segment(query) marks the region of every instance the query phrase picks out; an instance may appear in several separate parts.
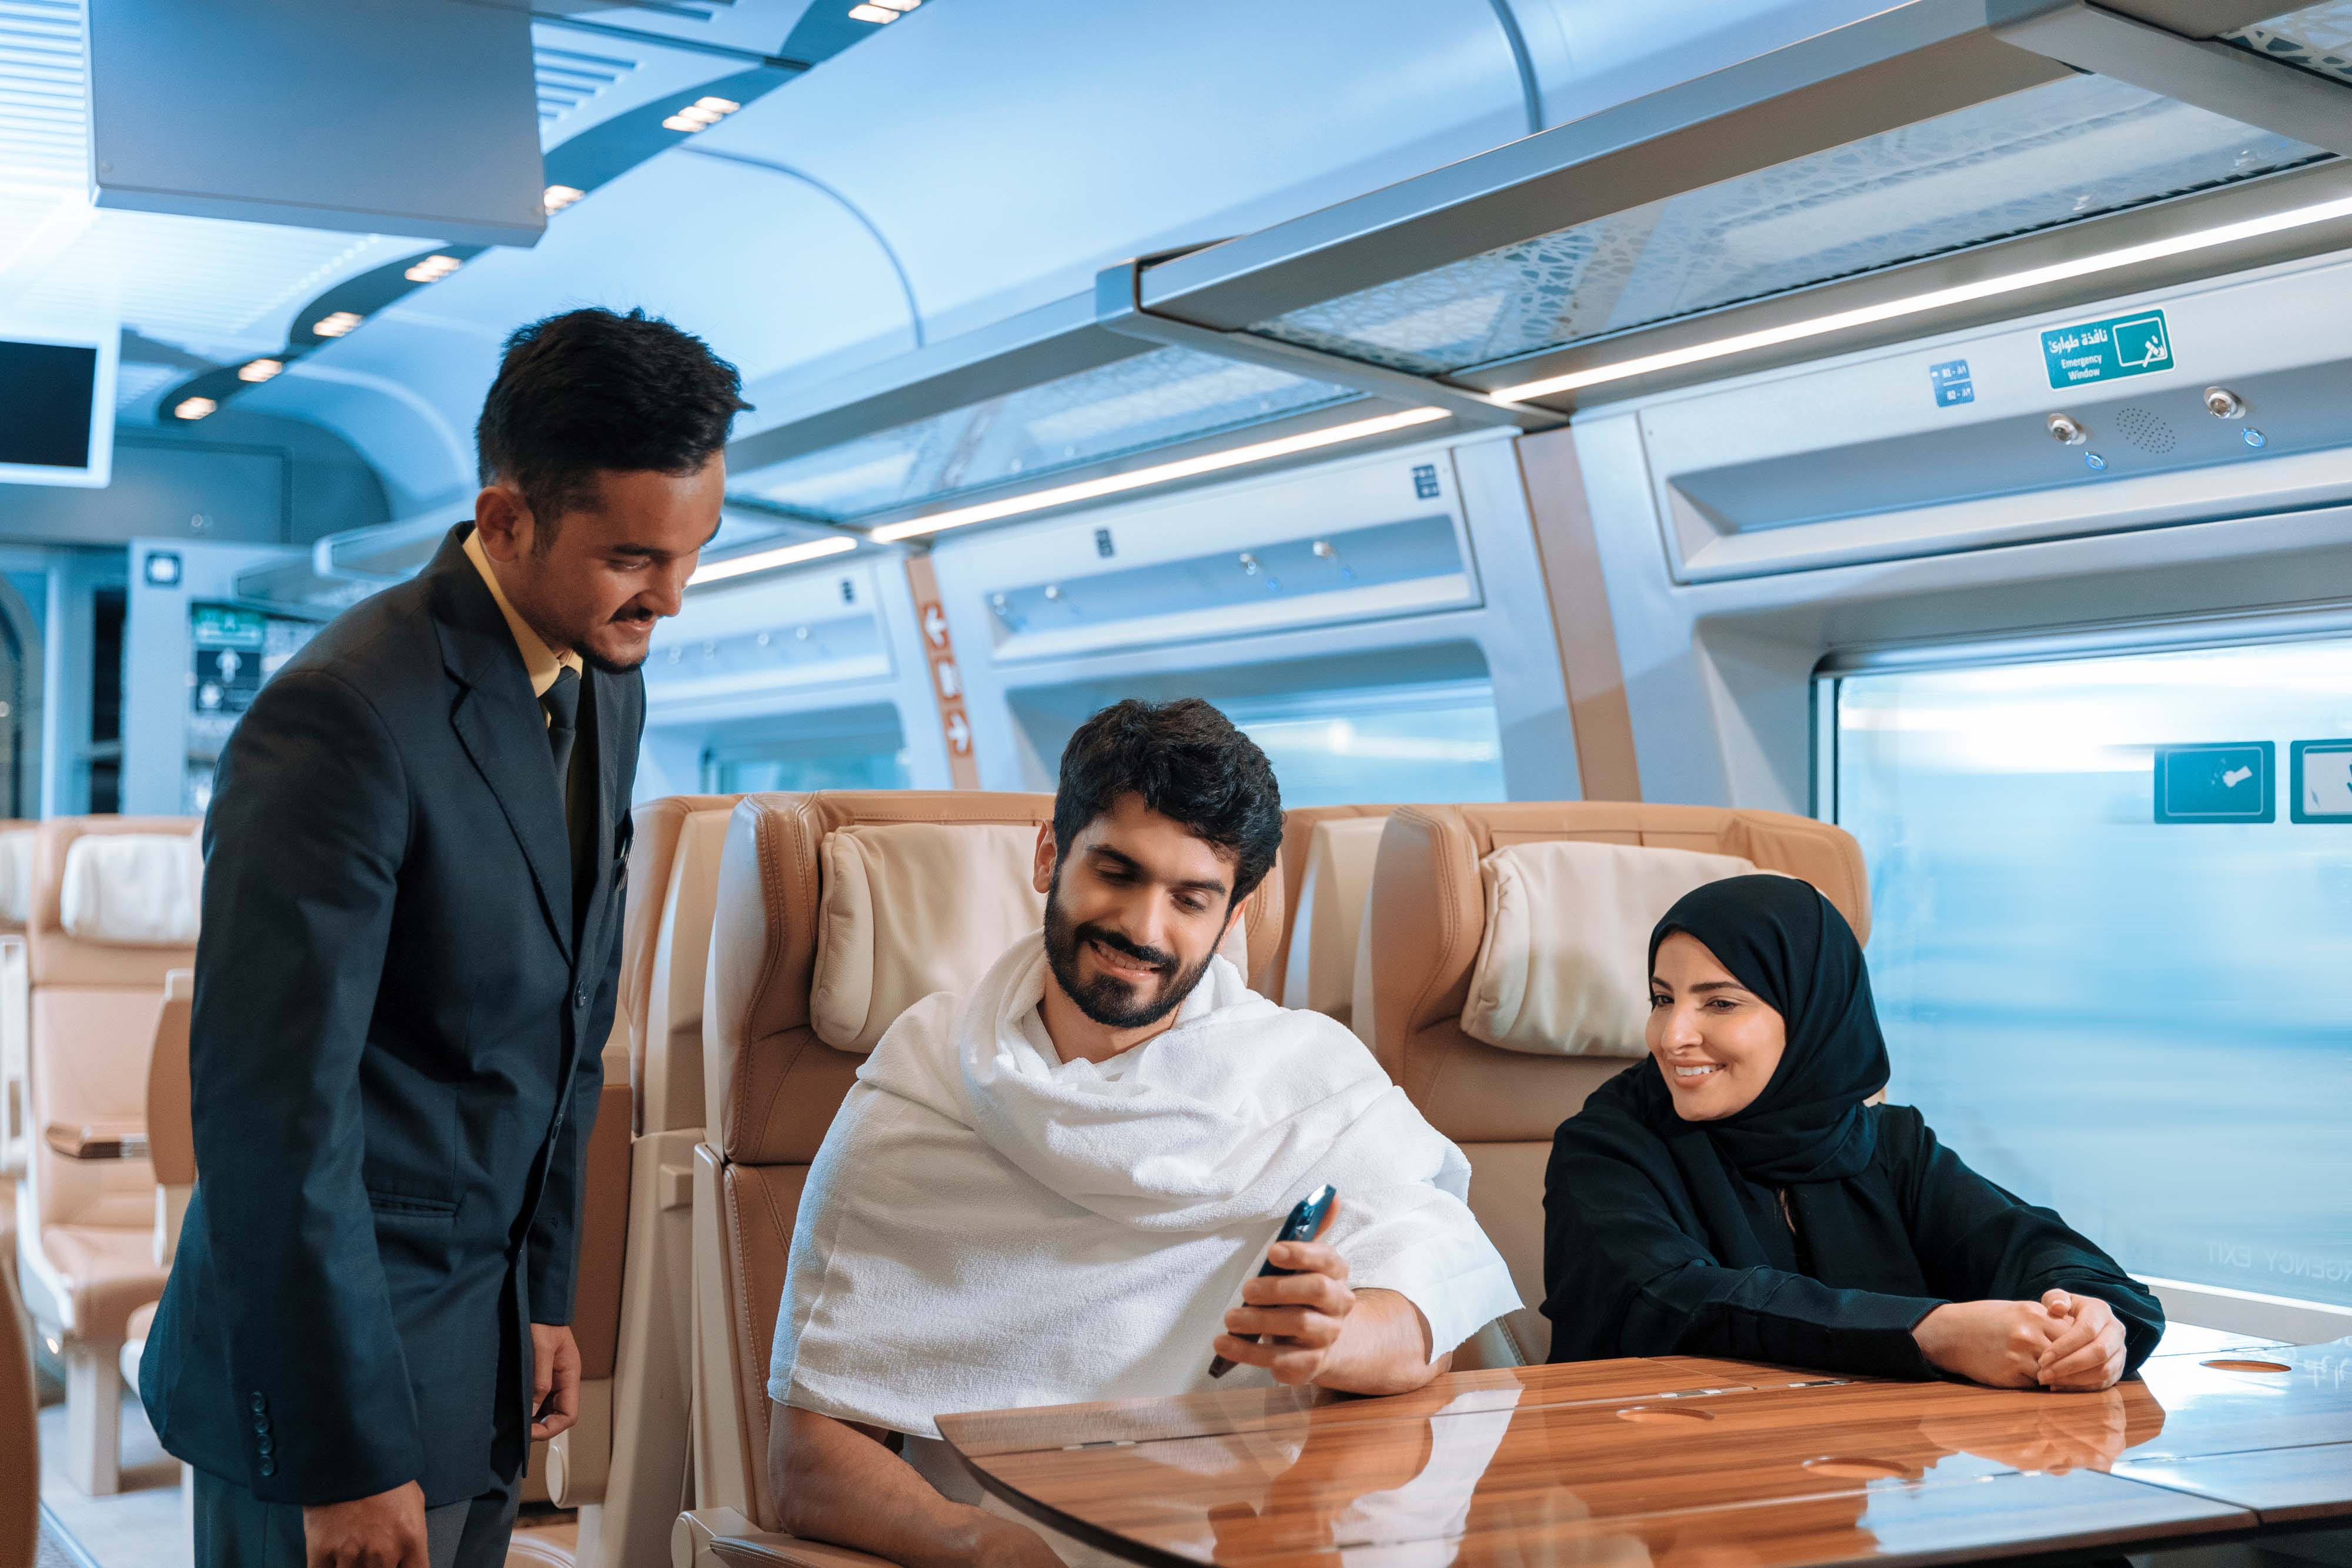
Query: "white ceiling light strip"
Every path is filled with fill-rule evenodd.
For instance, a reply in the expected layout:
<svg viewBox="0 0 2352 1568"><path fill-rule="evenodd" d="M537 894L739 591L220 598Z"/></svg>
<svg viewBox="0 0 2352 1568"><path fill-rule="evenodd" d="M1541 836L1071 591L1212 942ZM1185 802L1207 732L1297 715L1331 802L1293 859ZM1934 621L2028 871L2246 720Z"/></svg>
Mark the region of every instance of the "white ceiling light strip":
<svg viewBox="0 0 2352 1568"><path fill-rule="evenodd" d="M856 549L858 541L845 535L811 540L703 564L688 580L690 587L825 558Z"/></svg>
<svg viewBox="0 0 2352 1568"><path fill-rule="evenodd" d="M1037 491L1018 497L947 510L874 528L868 536L878 542L894 542L1065 505L1124 493L1386 434L1448 418L1447 409L1423 407Z"/></svg>
<svg viewBox="0 0 2352 1568"><path fill-rule="evenodd" d="M1498 388L1491 395L1506 402L1526 401L1731 356L2027 290L2351 216L2352 196L1993 277L1657 353Z"/></svg>

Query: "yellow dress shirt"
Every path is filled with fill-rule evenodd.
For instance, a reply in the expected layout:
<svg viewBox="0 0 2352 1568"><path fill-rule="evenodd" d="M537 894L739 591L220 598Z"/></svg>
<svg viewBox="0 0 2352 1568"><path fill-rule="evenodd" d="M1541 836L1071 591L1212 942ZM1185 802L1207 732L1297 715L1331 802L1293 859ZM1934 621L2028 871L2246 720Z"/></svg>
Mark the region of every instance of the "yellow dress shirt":
<svg viewBox="0 0 2352 1568"><path fill-rule="evenodd" d="M526 667L534 697L542 698L557 680L560 671L567 667L584 679L584 664L575 652L556 653L510 604L480 543L479 532L469 532L462 548L483 579L511 632Z"/></svg>

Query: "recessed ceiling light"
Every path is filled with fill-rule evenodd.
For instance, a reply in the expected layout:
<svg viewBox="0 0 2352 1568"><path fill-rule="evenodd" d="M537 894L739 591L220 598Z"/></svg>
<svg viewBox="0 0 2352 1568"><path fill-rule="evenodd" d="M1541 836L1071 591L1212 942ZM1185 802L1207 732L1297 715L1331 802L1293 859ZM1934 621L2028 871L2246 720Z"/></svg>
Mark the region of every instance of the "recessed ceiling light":
<svg viewBox="0 0 2352 1568"><path fill-rule="evenodd" d="M457 257L437 254L427 257L406 269L404 276L410 281L420 283L435 282L455 271L462 265Z"/></svg>
<svg viewBox="0 0 2352 1568"><path fill-rule="evenodd" d="M861 4L852 6L848 13L851 18L869 23L885 24L897 20L899 13L876 4Z"/></svg>
<svg viewBox="0 0 2352 1568"><path fill-rule="evenodd" d="M661 122L664 128L683 132L696 132L706 128L708 122L686 118L682 115L673 115L667 118Z"/></svg>
<svg viewBox="0 0 2352 1568"><path fill-rule="evenodd" d="M192 396L182 401L173 410L175 416L185 421L201 420L216 411L218 405L215 400L200 396Z"/></svg>
<svg viewBox="0 0 2352 1568"><path fill-rule="evenodd" d="M740 103L714 96L706 96L698 99L695 108L705 110L720 116L736 112L740 107Z"/></svg>
<svg viewBox="0 0 2352 1568"><path fill-rule="evenodd" d="M263 358L249 362L239 369L237 374L239 381L250 383L264 382L279 374L284 368L282 361L274 359Z"/></svg>
<svg viewBox="0 0 2352 1568"><path fill-rule="evenodd" d="M545 190L543 199L545 209L551 214L562 210L581 199L586 193L580 189L562 184L550 184Z"/></svg>
<svg viewBox="0 0 2352 1568"><path fill-rule="evenodd" d="M856 549L857 540L846 536L835 536L734 557L704 564L689 578L689 586L718 580L830 556Z"/></svg>
<svg viewBox="0 0 2352 1568"><path fill-rule="evenodd" d="M898 12L910 12L921 4L923 0L874 0L874 3Z"/></svg>
<svg viewBox="0 0 2352 1568"><path fill-rule="evenodd" d="M956 508L873 528L867 536L878 542L892 542L1063 505L1118 494L1381 434L1447 418L1447 410L1422 407L1055 487L1010 498Z"/></svg>
<svg viewBox="0 0 2352 1568"><path fill-rule="evenodd" d="M338 338L347 334L362 323L362 319L359 314L349 311L337 311L313 324L312 330L315 335L324 338Z"/></svg>

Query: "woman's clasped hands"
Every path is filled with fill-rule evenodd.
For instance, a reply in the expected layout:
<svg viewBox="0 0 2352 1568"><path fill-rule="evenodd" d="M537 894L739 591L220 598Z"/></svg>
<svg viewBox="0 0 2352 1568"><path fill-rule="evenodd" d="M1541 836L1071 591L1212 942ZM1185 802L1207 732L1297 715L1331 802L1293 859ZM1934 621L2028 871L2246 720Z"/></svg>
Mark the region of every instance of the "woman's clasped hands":
<svg viewBox="0 0 2352 1568"><path fill-rule="evenodd" d="M1987 1301L1950 1303L1932 1311L1912 1332L1923 1354L1937 1369L1990 1386L2090 1393L2113 1386L2121 1377L2126 1360L2125 1328L2105 1301L2053 1288L2038 1301Z"/></svg>

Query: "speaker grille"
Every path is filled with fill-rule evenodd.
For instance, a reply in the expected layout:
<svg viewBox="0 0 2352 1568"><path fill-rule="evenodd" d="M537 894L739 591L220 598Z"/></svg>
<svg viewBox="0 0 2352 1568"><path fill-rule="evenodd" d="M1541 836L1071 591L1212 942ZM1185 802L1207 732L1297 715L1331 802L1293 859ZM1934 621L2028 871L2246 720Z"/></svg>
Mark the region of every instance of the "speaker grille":
<svg viewBox="0 0 2352 1568"><path fill-rule="evenodd" d="M2177 441L2172 428L2159 416L2147 409L2134 405L2118 410L2116 423L2117 432L2133 445L2152 455L2163 455L2171 451Z"/></svg>

